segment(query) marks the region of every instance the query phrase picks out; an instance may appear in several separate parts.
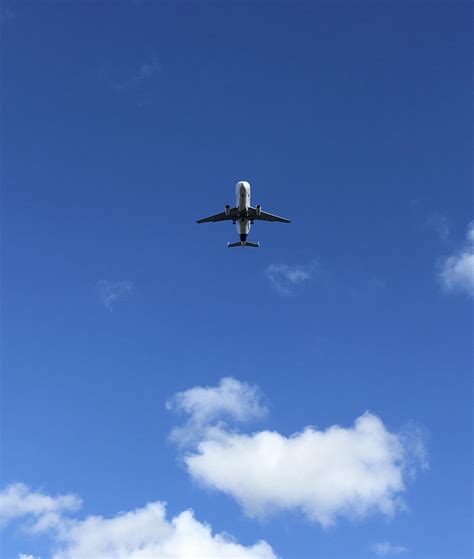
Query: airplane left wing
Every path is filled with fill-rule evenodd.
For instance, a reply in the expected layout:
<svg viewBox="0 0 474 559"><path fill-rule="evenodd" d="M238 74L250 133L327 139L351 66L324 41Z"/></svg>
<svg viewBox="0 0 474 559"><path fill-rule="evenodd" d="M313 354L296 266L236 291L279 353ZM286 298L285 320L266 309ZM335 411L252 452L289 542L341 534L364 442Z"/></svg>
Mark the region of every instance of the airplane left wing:
<svg viewBox="0 0 474 559"><path fill-rule="evenodd" d="M229 213L223 212L204 218L197 221L196 223L218 222L228 220L236 220L238 216L237 208L231 208Z"/></svg>
<svg viewBox="0 0 474 559"><path fill-rule="evenodd" d="M256 208L249 206L249 218L252 220L260 220L264 221L275 222L290 223L290 220L263 211L257 212Z"/></svg>

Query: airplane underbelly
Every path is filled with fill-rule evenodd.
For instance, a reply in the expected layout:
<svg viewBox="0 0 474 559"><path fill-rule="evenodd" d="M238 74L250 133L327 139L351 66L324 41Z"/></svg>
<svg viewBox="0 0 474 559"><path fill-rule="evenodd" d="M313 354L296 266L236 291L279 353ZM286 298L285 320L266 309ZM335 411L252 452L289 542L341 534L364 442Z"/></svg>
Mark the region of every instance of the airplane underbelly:
<svg viewBox="0 0 474 559"><path fill-rule="evenodd" d="M248 208L250 204L249 203L249 198L246 194L245 196L239 196L236 202L236 206L238 207L239 211L247 211Z"/></svg>
<svg viewBox="0 0 474 559"><path fill-rule="evenodd" d="M245 219L239 219L236 223L237 232L240 234L248 234L250 229L250 224L249 220Z"/></svg>
<svg viewBox="0 0 474 559"><path fill-rule="evenodd" d="M245 181L239 181L236 186L236 206L240 212L246 211L250 205L250 184Z"/></svg>

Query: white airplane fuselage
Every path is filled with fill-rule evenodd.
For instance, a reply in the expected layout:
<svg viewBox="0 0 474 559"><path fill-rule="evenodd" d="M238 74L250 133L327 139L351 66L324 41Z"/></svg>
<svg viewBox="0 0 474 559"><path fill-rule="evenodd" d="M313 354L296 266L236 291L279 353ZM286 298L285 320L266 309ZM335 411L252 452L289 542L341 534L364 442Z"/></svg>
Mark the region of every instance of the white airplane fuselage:
<svg viewBox="0 0 474 559"><path fill-rule="evenodd" d="M236 207L239 211L239 216L236 220L237 231L240 237L241 242L245 242L251 226L251 222L247 217L250 204L251 189L250 184L246 181L239 181L236 185Z"/></svg>
<svg viewBox="0 0 474 559"><path fill-rule="evenodd" d="M252 247L257 248L261 245L257 242L246 241L251 227L255 220L261 221L290 223L290 220L270 213L262 210L261 205L251 206L251 188L249 182L245 181L240 181L236 183L235 192L236 197L235 208L227 204L223 212L197 220L197 223L211 223L231 220L236 226L239 237L239 242L228 243L228 248L241 247Z"/></svg>

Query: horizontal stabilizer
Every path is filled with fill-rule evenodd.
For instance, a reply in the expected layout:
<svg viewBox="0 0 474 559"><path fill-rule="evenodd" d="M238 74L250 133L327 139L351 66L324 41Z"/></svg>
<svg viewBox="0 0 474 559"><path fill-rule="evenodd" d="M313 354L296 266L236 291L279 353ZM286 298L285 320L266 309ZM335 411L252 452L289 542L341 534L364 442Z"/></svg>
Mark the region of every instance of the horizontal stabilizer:
<svg viewBox="0 0 474 559"><path fill-rule="evenodd" d="M246 241L244 241L242 242L228 243L228 248L240 247L244 248L245 247L250 247L259 248L259 243L254 243Z"/></svg>

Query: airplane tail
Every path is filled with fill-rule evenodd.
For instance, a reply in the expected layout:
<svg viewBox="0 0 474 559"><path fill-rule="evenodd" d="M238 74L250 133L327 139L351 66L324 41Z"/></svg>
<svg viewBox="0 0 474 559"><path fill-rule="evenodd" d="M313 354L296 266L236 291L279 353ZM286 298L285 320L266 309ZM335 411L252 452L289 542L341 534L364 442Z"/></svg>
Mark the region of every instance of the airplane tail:
<svg viewBox="0 0 474 559"><path fill-rule="evenodd" d="M242 242L228 243L228 248L240 247L244 248L245 247L250 247L259 248L260 246L258 242L256 243L254 243L246 241L240 241Z"/></svg>

